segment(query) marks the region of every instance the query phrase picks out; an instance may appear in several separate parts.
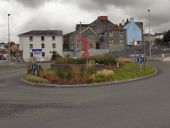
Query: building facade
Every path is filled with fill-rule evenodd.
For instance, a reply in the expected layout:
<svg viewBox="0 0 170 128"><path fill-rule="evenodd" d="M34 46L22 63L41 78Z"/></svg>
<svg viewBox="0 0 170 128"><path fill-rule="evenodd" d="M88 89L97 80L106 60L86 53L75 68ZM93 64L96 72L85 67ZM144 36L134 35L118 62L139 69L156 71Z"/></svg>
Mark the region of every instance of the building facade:
<svg viewBox="0 0 170 128"><path fill-rule="evenodd" d="M125 50L126 46L126 30L124 29L123 28L121 24L119 25L114 24L110 29L106 30L106 31L104 35L104 39L105 43L107 46L106 46L109 50L111 52L117 52Z"/></svg>
<svg viewBox="0 0 170 128"><path fill-rule="evenodd" d="M19 44L20 51L22 51L21 59L26 62L33 61L31 60L42 61L50 61L52 56L53 51L54 52L56 52L60 55L64 54L63 53L63 32L59 30L35 30L31 31L18 35L19 37Z"/></svg>
<svg viewBox="0 0 170 128"><path fill-rule="evenodd" d="M108 18L107 16L99 16L98 18L89 24L77 24L76 26L76 30L73 32L64 35L64 47L68 49L66 50L72 50L74 51L79 48L79 42L77 42L78 38L83 37L84 37L88 40L90 48L91 49L109 49L111 53L112 52L119 50L123 48L122 46L124 45L125 46L126 39L125 34L125 29L121 26L113 24Z"/></svg>
<svg viewBox="0 0 170 128"><path fill-rule="evenodd" d="M130 18L130 21L128 21L125 23L124 28L126 31L127 46L128 45L140 45L142 43L143 39L143 23L141 22L134 22L134 18Z"/></svg>

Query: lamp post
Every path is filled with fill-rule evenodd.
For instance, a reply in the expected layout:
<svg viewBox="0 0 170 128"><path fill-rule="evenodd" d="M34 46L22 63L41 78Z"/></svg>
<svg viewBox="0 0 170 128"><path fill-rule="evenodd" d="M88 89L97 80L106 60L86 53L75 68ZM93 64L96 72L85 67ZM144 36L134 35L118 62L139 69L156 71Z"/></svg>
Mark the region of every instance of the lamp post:
<svg viewBox="0 0 170 128"><path fill-rule="evenodd" d="M80 32L79 35L80 33L79 37L80 43L79 41L79 46L81 46L81 37L82 27L81 29L82 25L81 27L82 23L80 21L80 30L79 28Z"/></svg>
<svg viewBox="0 0 170 128"><path fill-rule="evenodd" d="M81 30L82 32L81 28L82 30L81 25L81 21L80 24L80 39L81 37Z"/></svg>
<svg viewBox="0 0 170 128"><path fill-rule="evenodd" d="M146 57L146 36L144 36L144 57ZM148 27L148 25L145 25L144 28L144 34L146 34L146 27Z"/></svg>
<svg viewBox="0 0 170 128"><path fill-rule="evenodd" d="M150 35L150 25L151 27L150 22L150 9L147 10L149 14L149 48L150 60L151 58L151 48Z"/></svg>
<svg viewBox="0 0 170 128"><path fill-rule="evenodd" d="M10 25L9 18L11 14L8 14L8 47L9 53L8 51L9 57L9 61L10 59Z"/></svg>

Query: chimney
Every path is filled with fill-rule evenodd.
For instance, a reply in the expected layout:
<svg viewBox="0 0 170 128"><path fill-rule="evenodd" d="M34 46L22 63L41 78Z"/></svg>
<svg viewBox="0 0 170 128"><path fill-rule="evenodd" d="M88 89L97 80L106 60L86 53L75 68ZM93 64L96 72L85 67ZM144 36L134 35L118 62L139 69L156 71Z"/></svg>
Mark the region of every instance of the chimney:
<svg viewBox="0 0 170 128"><path fill-rule="evenodd" d="M103 21L108 20L108 16L100 16L97 18Z"/></svg>
<svg viewBox="0 0 170 128"><path fill-rule="evenodd" d="M131 17L130 20L130 22L134 22L134 18Z"/></svg>

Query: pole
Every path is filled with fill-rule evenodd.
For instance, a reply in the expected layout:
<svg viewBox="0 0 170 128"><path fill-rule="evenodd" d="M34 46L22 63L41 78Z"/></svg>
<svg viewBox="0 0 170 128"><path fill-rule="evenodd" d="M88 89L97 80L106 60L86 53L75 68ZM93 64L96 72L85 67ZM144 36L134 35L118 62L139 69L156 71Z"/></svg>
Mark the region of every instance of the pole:
<svg viewBox="0 0 170 128"><path fill-rule="evenodd" d="M80 39L81 37L81 21L80 23Z"/></svg>
<svg viewBox="0 0 170 128"><path fill-rule="evenodd" d="M82 32L81 27L81 21L80 23L80 33L79 37L80 41L79 43L80 47L82 45L81 42L81 30Z"/></svg>
<svg viewBox="0 0 170 128"><path fill-rule="evenodd" d="M146 57L146 37L144 35L144 57ZM144 34L148 33L146 31L146 27L148 27L148 25L145 25L144 28Z"/></svg>
<svg viewBox="0 0 170 128"><path fill-rule="evenodd" d="M150 9L148 9L149 17L149 48L150 58L151 60L151 43L150 40L151 42L150 35Z"/></svg>
<svg viewBox="0 0 170 128"><path fill-rule="evenodd" d="M8 48L9 52L8 50L9 58L10 61L10 56L11 58L10 53L10 25L9 18L11 14L8 14Z"/></svg>

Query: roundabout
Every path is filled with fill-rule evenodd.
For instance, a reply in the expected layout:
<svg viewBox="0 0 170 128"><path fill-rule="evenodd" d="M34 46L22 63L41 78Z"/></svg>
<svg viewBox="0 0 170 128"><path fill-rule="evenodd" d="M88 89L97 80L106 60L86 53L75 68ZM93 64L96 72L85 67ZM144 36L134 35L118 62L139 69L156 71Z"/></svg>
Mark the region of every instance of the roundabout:
<svg viewBox="0 0 170 128"><path fill-rule="evenodd" d="M124 127L129 128L134 128L138 127L141 128L145 127L150 128L170 127L169 119L170 115L169 113L170 109L170 99L169 101L170 93L169 94L170 86L169 87L170 80L169 78L170 74L170 62L151 61L150 64L158 68L158 72L155 76L145 79L135 81L120 83L113 86L95 86L83 88L79 87L73 88L53 88L38 86L31 86L25 82L21 81L21 78L26 71L24 66L16 66L12 65L9 69L8 65L0 66L1 71L0 82L0 127L5 128L17 128L21 127L28 128L33 128L42 127L40 128L55 127L84 128L86 127L101 128L105 127L110 128L117 127L115 128L120 128Z"/></svg>
<svg viewBox="0 0 170 128"><path fill-rule="evenodd" d="M37 86L52 87L67 88L83 87L86 87L99 86L113 85L117 84L129 82L140 80L148 78L155 76L158 72L157 68L156 70L155 68L155 72L151 74L144 76L136 78L133 78L125 80L113 81L107 82L93 83L83 84L67 85L65 84L61 85L57 84L43 83L39 83L33 82L26 80L23 76L21 79L22 81L30 85Z"/></svg>

